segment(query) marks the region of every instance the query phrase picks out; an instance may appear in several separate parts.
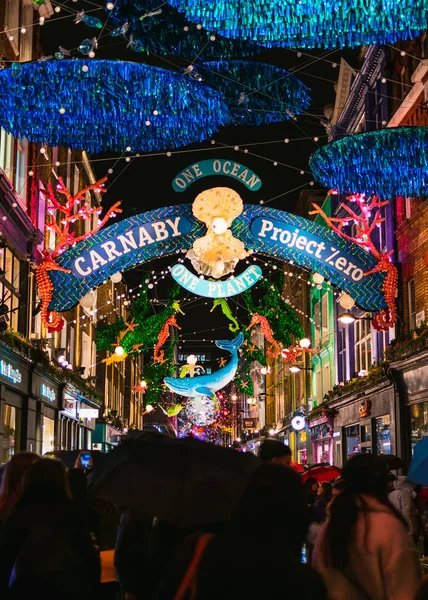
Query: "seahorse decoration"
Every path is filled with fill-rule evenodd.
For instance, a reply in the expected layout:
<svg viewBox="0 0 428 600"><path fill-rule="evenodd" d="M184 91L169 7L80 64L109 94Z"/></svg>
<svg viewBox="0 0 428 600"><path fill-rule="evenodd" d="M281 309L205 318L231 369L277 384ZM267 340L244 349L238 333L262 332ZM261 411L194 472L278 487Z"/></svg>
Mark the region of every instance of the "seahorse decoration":
<svg viewBox="0 0 428 600"><path fill-rule="evenodd" d="M159 334L157 343L154 350L154 362L158 362L162 364L164 360L164 351L160 349L165 343L169 335L169 327L172 326L178 329L182 329L180 328L176 321L175 314L166 320Z"/></svg>
<svg viewBox="0 0 428 600"><path fill-rule="evenodd" d="M372 325L375 330L380 331L388 331L395 323L397 315L395 301L398 279L398 272L396 266L390 261L389 254L383 254L376 267L363 274L366 276L376 272L385 272L386 276L382 288L388 308L381 310L372 320Z"/></svg>
<svg viewBox="0 0 428 600"><path fill-rule="evenodd" d="M231 322L229 325L229 330L234 333L240 330L240 326L236 319L233 315L229 306L225 298L219 298L214 300L213 306L210 312L212 312L218 306L220 306L223 313Z"/></svg>
<svg viewBox="0 0 428 600"><path fill-rule="evenodd" d="M53 284L48 274L48 271L56 270L69 273L70 269L64 268L57 264L55 260L51 256L47 255L43 262L38 267L35 273L39 296L41 297L41 318L44 325L50 333L60 331L64 324L64 320L58 312L49 310L49 304L52 298L53 292Z"/></svg>
<svg viewBox="0 0 428 600"><path fill-rule="evenodd" d="M272 330L267 319L263 316L257 313L252 314L252 319L247 329L247 331L257 324L259 324L262 332L265 338L270 344L267 350L267 354L272 357L278 356L280 352L280 348L278 342L274 339Z"/></svg>

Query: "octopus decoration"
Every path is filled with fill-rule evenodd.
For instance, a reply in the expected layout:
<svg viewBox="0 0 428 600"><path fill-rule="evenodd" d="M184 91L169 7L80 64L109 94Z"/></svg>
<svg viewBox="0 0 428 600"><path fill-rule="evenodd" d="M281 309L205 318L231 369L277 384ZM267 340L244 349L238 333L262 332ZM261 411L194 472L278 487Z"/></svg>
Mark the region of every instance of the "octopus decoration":
<svg viewBox="0 0 428 600"><path fill-rule="evenodd" d="M267 350L267 354L272 357L278 356L280 352L280 347L277 341L274 339L272 330L266 317L263 316L257 313L253 313L251 321L247 329L248 332L251 328L256 325L260 325L263 334L265 338L270 344Z"/></svg>
<svg viewBox="0 0 428 600"><path fill-rule="evenodd" d="M344 202L340 206L348 215L344 217L328 217L319 205L313 204L315 210L309 212L310 215L319 214L331 228L335 232L342 237L363 247L379 261L376 267L364 273L365 276L378 272L385 272L386 276L382 287L387 307L372 318L372 327L378 331L387 331L394 326L397 316L395 300L397 294L398 272L396 267L391 261L392 250L388 252L378 250L371 237L375 227L379 226L385 220L381 215L380 209L388 204L388 201L380 201L376 195L367 200L363 194L352 194L345 199L349 202L356 203L359 210L359 214ZM350 221L354 222L357 234L354 238L342 230ZM330 190L328 194L336 194L335 190ZM376 211L373 218L371 218L372 211Z"/></svg>
<svg viewBox="0 0 428 600"><path fill-rule="evenodd" d="M243 212L243 203L241 197L234 190L224 187L219 187L206 190L198 195L194 201L192 210L195 217L206 224L208 230L205 236L196 240L193 245L192 249L187 252L187 256L191 261L193 266L198 273L217 279L232 272L239 260L246 258L248 254L243 243L234 237L230 229L232 222Z"/></svg>
<svg viewBox="0 0 428 600"><path fill-rule="evenodd" d="M55 270L65 272L71 271L60 266L56 260L67 248L89 237L99 231L109 219L122 211L119 207L121 203L117 201L106 213L102 220L90 231L79 236L72 230L73 224L79 221L91 219L92 215L101 213L102 207L91 208L91 203L87 199L87 193L93 190L101 194L106 191L103 186L107 178L105 177L79 191L74 196L70 193L64 184L63 180L60 176L56 188L57 192L66 198L66 203L60 202L56 197L51 184L48 184L48 201L47 208L49 216L46 226L56 234L56 246L51 250L43 250L44 259L37 268L35 275L39 294L41 298L41 314L42 324L46 327L48 332L60 331L64 325L64 321L60 314L55 311L50 311L49 307L53 294L53 285L48 272ZM60 215L59 223L55 217L54 210Z"/></svg>

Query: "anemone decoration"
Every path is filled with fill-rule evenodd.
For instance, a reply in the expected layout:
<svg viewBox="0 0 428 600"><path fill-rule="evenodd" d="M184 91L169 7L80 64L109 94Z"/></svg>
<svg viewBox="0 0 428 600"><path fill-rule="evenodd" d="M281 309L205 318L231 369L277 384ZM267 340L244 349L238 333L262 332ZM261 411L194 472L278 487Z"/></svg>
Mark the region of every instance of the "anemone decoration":
<svg viewBox="0 0 428 600"><path fill-rule="evenodd" d="M417 36L427 28L428 5L425 0L257 0L218 0L210 3L205 0L169 0L170 4L178 10L183 11L189 20L233 39L244 39L270 47L311 48L323 48L352 47L373 44L386 44Z"/></svg>
<svg viewBox="0 0 428 600"><path fill-rule="evenodd" d="M96 152L109 150L123 152L129 146L135 151L149 152L179 147L202 141L229 122L230 116L222 95L209 87L185 77L178 73L139 63L104 60L58 60L23 64L19 77L15 76L12 68L0 70L0 126L16 137L24 137L33 142Z"/></svg>

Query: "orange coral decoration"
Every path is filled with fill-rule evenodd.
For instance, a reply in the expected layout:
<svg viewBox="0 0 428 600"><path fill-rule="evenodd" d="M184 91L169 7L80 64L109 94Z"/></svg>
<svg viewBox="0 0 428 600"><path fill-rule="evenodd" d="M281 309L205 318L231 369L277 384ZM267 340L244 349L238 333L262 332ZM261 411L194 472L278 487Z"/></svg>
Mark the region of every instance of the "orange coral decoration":
<svg viewBox="0 0 428 600"><path fill-rule="evenodd" d="M106 192L103 185L107 178L105 177L86 187L73 196L64 185L62 178L58 178L57 191L66 198L65 205L58 201L55 195L51 183L48 184L48 210L50 214L50 218L46 225L48 229L52 229L57 236L54 250L43 250L44 259L37 269L35 274L41 301L41 314L42 322L49 332L60 331L64 325L64 321L58 312L48 310L54 291L53 285L48 272L54 270L65 272L71 271L60 266L55 259L71 245L79 242L98 232L115 213L122 212L119 208L120 202L111 207L99 224L88 232L76 237L74 231L70 231L72 224L80 220L90 219L93 214L98 214L102 211L101 207L91 208L91 204L86 199L86 193L94 189L100 193ZM56 209L60 215L59 224L51 211Z"/></svg>
<svg viewBox="0 0 428 600"><path fill-rule="evenodd" d="M175 314L165 321L164 325L163 325L158 337L158 342L155 347L154 352L154 362L158 362L161 364L165 363L164 356L164 351L160 349L165 343L169 335L169 327L171 326L181 329L178 325L176 321Z"/></svg>
<svg viewBox="0 0 428 600"><path fill-rule="evenodd" d="M247 328L246 327L247 331L257 324L260 324L261 330L265 338L271 345L267 350L268 355L272 357L278 356L280 352L280 348L278 342L274 339L272 330L266 317L263 316L258 313L254 313L252 316L252 320Z"/></svg>
<svg viewBox="0 0 428 600"><path fill-rule="evenodd" d="M363 194L352 194L345 199L351 202L356 202L361 214L358 214L343 202L340 206L350 215L342 218L328 217L321 207L313 203L315 210L309 212L310 215L319 214L331 228L335 232L342 237L365 248L378 260L377 267L363 274L366 276L379 271L387 273L382 288L387 306L387 308L383 310L372 319L372 327L379 331L385 331L394 326L397 315L395 303L395 298L397 289L398 273L396 266L392 263L390 257L394 250L389 252L379 251L372 240L371 235L375 227L381 224L385 219L381 217L380 209L388 204L388 201L379 202L376 195L367 203ZM343 227L347 225L350 220L354 221L357 233L356 237L350 236L343 232ZM371 212L376 209L374 217L370 223ZM330 190L328 194L337 194L335 190Z"/></svg>

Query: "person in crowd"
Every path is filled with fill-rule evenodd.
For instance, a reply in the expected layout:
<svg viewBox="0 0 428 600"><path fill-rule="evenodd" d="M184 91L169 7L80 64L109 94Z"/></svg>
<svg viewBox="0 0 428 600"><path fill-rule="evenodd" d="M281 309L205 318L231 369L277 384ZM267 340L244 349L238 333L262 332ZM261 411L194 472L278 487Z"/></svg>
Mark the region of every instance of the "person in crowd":
<svg viewBox="0 0 428 600"><path fill-rule="evenodd" d="M259 458L264 463L268 463L279 464L285 466L291 466L292 460L292 455L291 450L288 445L286 445L277 440L267 439L261 443L259 451Z"/></svg>
<svg viewBox="0 0 428 600"><path fill-rule="evenodd" d="M350 458L343 470L344 489L329 506L329 518L319 535L314 549L313 565L323 577L328 589L331 600L411 600L415 598L421 578L420 567L416 549L406 529L406 522L402 516L388 501L387 490L388 468L386 463L382 458L367 454L359 454Z"/></svg>
<svg viewBox="0 0 428 600"><path fill-rule="evenodd" d="M313 477L309 477L304 484L306 492L306 501L308 508L313 509L317 499L318 493L318 489L319 485L317 480ZM310 520L315 520L314 518Z"/></svg>
<svg viewBox="0 0 428 600"><path fill-rule="evenodd" d="M332 491L332 498L334 498L339 495L343 491L344 487L344 483L343 478L339 477L333 484Z"/></svg>
<svg viewBox="0 0 428 600"><path fill-rule="evenodd" d="M389 495L395 488L395 482L397 481L397 477L392 473L389 473L387 477L387 491Z"/></svg>
<svg viewBox="0 0 428 600"><path fill-rule="evenodd" d="M156 598L160 600L182 600L189 598L196 600L229 600L240 598L251 600L266 598L273 600L289 599L298 600L327 600L327 594L322 579L309 567L300 562L302 546L305 539L308 525L305 491L296 472L282 465L263 464L254 472L232 516L227 531L216 535L203 534L189 538L178 554L176 562L166 567L160 589ZM255 563L258 573L272 574L264 577L254 575Z"/></svg>
<svg viewBox="0 0 428 600"><path fill-rule="evenodd" d="M97 595L100 578L100 558L89 529L76 506L71 499L64 466L57 460L42 458L33 463L26 471L22 496L3 523L0 533L0 597L5 600L20 600L26 598L42 598L46 600L91 600Z"/></svg>
<svg viewBox="0 0 428 600"><path fill-rule="evenodd" d="M91 502L88 501L87 492L87 482L84 470L76 468L67 470L66 474L67 478L67 482L70 490L72 499L74 500L77 506L82 512L89 526L91 533L95 536L98 547L100 544L100 538L101 530L100 521L101 517Z"/></svg>
<svg viewBox="0 0 428 600"><path fill-rule="evenodd" d="M4 520L8 515L20 498L22 494L24 476L29 466L39 459L38 455L34 453L24 452L23 453L15 454L7 464L3 476L0 489L0 522Z"/></svg>
<svg viewBox="0 0 428 600"><path fill-rule="evenodd" d="M329 482L322 482L318 488L318 495L314 507L315 522L322 523L326 520L327 516L327 508L332 498L332 484Z"/></svg>
<svg viewBox="0 0 428 600"><path fill-rule="evenodd" d="M418 538L418 522L416 504L415 502L416 496L414 489L414 484L410 483L405 476L401 476L396 479L394 489L389 494L388 498L390 502L404 518L407 524L408 532L412 537L416 545L417 544Z"/></svg>

